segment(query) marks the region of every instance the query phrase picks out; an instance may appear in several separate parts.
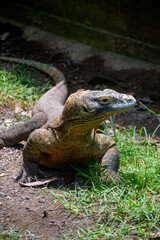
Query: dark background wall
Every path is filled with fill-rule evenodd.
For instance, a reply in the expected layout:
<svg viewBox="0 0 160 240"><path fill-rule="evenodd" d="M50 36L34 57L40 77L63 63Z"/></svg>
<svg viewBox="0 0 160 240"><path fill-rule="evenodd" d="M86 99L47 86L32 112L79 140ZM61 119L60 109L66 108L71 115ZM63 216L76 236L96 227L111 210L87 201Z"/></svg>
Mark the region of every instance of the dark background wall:
<svg viewBox="0 0 160 240"><path fill-rule="evenodd" d="M35 26L42 29L68 38L74 39L86 44L103 49L143 59L157 63L160 63L160 12L159 1L143 0L62 0L5 0L0 3L0 17L11 19L30 25Z"/></svg>

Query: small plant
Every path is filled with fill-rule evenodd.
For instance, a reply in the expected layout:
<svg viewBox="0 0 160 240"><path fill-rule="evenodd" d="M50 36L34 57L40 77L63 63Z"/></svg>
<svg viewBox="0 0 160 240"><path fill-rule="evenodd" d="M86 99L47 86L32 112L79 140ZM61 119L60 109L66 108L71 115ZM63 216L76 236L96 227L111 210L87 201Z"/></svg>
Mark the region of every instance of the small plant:
<svg viewBox="0 0 160 240"><path fill-rule="evenodd" d="M141 105L154 115L157 116L157 117L160 123L160 114L155 113L154 111L149 108L144 104L141 102L140 103Z"/></svg>
<svg viewBox="0 0 160 240"><path fill-rule="evenodd" d="M24 233L26 230L29 224L28 224L20 231L14 230L13 228L9 227L9 229L0 233L0 240L12 240L27 239L33 240L36 239L41 239L43 238L39 236L35 236L35 235L31 233L27 230L27 233Z"/></svg>

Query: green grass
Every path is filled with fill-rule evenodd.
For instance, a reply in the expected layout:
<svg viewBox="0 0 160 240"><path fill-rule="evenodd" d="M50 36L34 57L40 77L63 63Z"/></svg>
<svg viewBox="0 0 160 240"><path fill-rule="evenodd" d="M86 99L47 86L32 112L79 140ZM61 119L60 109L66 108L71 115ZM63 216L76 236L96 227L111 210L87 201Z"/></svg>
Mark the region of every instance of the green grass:
<svg viewBox="0 0 160 240"><path fill-rule="evenodd" d="M50 193L53 197L54 204L58 202L75 215L75 218L79 216L83 218L88 218L93 219L93 227L80 229L75 233L71 232L71 235L65 235L65 239L74 239L73 235L80 239L149 239L152 234L160 231L160 162L158 158L158 154L157 145L151 142L152 138L153 137L147 136L141 140L142 130L147 134L146 128L141 129L138 137L136 137L136 128L128 130L120 131L116 134L115 139L119 147L121 166L119 171L119 175L121 179L121 183L118 185L107 185L106 182L99 181L99 174L97 165L91 164L88 170L84 170L80 169L80 173L88 179L84 185L79 186L74 189L59 191L54 190Z"/></svg>
<svg viewBox="0 0 160 240"><path fill-rule="evenodd" d="M27 105L35 101L46 91L52 87L49 79L46 79L42 81L40 81L31 75L28 71L28 67L21 65L13 65L9 70L1 67L0 72L0 101L4 103L8 101L18 102L24 105Z"/></svg>
<svg viewBox="0 0 160 240"><path fill-rule="evenodd" d="M42 239L42 237L40 236L36 236L28 231L27 228L29 224L28 224L20 231L14 229L13 230L10 226L8 230L4 231L1 233L0 234L0 240L11 240L26 239L34 240L35 239Z"/></svg>

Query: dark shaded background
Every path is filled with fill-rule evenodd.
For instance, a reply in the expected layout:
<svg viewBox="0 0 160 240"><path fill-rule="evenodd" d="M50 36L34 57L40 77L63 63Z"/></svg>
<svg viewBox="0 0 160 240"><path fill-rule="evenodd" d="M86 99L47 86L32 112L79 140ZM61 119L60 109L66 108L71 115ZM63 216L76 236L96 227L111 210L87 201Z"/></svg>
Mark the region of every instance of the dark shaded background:
<svg viewBox="0 0 160 240"><path fill-rule="evenodd" d="M111 51L157 63L160 63L160 13L159 1L131 0L113 0L111 1L107 0L103 1L97 0L60 0L56 1L50 0L6 0L0 2L0 16L4 18L15 20L50 32L55 33L61 36L77 40L81 42L92 46Z"/></svg>

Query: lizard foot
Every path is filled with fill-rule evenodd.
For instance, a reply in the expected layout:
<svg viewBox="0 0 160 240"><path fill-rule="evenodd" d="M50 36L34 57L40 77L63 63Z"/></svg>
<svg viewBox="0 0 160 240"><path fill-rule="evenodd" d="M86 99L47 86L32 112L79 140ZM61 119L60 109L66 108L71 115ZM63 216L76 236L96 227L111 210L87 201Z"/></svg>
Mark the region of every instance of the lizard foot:
<svg viewBox="0 0 160 240"><path fill-rule="evenodd" d="M33 181L39 180L38 174L37 176L35 169L34 171L27 171L24 165L22 165L20 171L16 177L14 181L17 182L21 179L22 183L28 182L29 183Z"/></svg>
<svg viewBox="0 0 160 240"><path fill-rule="evenodd" d="M20 186L27 187L31 187L43 185L47 183L52 182L60 179L55 175L49 178L46 176L45 172L40 169L36 163L32 163L31 165L35 165L31 167L33 168L25 168L24 164L23 166L22 164L20 171L16 177L14 181L14 182L18 182L21 178Z"/></svg>
<svg viewBox="0 0 160 240"><path fill-rule="evenodd" d="M120 178L118 177L117 172L113 171L109 169L105 170L105 172L102 172L101 179L102 180L107 182L108 183L116 183L116 184L121 182Z"/></svg>

